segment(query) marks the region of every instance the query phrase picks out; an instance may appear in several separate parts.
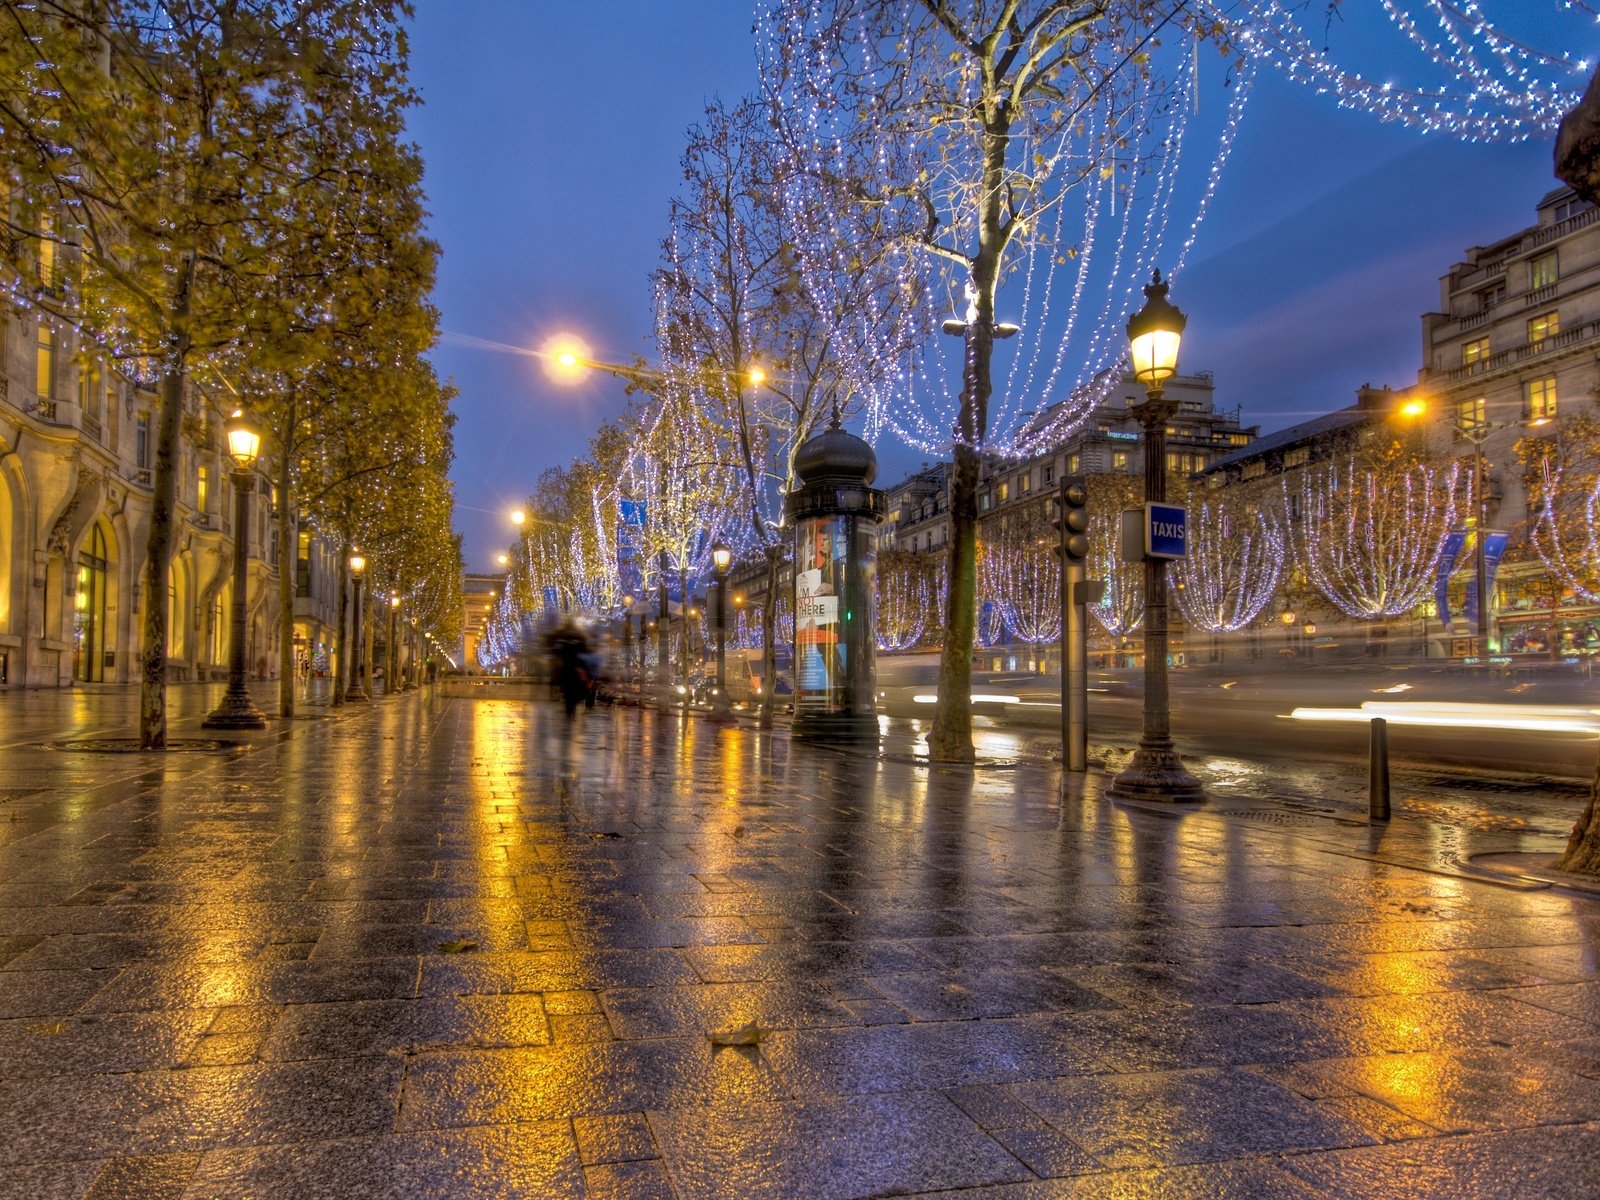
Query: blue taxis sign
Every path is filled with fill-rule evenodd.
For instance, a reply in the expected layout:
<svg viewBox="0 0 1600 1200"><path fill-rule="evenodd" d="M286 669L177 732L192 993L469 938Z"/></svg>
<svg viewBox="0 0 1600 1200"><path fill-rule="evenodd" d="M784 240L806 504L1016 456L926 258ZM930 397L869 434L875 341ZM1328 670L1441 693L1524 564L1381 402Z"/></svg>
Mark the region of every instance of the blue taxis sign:
<svg viewBox="0 0 1600 1200"><path fill-rule="evenodd" d="M1186 555L1187 534L1186 509L1182 506L1151 502L1145 505L1145 551L1149 557L1168 559L1182 558Z"/></svg>

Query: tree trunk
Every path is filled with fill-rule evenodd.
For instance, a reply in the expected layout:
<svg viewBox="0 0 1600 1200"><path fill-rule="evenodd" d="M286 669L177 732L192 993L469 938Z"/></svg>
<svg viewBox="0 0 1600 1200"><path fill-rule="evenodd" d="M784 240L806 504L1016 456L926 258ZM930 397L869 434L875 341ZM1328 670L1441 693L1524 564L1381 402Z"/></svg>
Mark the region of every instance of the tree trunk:
<svg viewBox="0 0 1600 1200"><path fill-rule="evenodd" d="M186 362L191 343L185 330L189 307L189 292L194 270L192 256L186 256L178 282L173 314L178 331L170 336L162 383L161 401L156 432L152 506L146 556L143 596L145 605L141 646L140 747L150 750L166 749L165 693L169 616L169 568L174 537L174 512L180 423L186 379Z"/></svg>
<svg viewBox="0 0 1600 1200"><path fill-rule="evenodd" d="M289 462L291 438L296 421L293 384L287 405L279 439L279 465L277 489L277 520L280 668L279 693L279 716L291 720L295 715L295 690L297 679L294 645L294 603L298 580L298 532L290 523L290 495L291 471Z"/></svg>
<svg viewBox="0 0 1600 1200"><path fill-rule="evenodd" d="M1600 875L1600 758L1597 758L1595 773L1591 783L1590 798L1583 814L1573 827L1566 849L1555 864L1558 869L1577 873Z"/></svg>
<svg viewBox="0 0 1600 1200"><path fill-rule="evenodd" d="M349 587L346 573L351 553L349 542L342 542L338 572L339 581L338 622L337 640L334 663L329 665L332 669L332 688L330 700L330 707L341 707L345 701L345 681L350 660L348 656L350 647L349 624Z"/></svg>

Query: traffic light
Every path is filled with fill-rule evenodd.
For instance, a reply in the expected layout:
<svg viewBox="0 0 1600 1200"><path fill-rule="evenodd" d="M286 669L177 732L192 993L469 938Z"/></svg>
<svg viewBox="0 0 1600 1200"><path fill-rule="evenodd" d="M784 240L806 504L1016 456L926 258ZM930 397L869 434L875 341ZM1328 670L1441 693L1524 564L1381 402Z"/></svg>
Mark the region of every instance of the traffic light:
<svg viewBox="0 0 1600 1200"><path fill-rule="evenodd" d="M1089 551L1087 502L1088 496L1083 476L1065 476L1062 481L1060 494L1054 501L1055 514L1052 523L1060 535L1060 553L1068 565L1080 564L1086 560Z"/></svg>

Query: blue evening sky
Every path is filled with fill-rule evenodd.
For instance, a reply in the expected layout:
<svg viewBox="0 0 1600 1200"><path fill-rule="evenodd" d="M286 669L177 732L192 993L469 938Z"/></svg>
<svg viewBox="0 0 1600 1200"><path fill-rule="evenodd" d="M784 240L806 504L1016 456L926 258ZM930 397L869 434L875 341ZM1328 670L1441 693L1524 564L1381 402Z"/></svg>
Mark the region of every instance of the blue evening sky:
<svg viewBox="0 0 1600 1200"><path fill-rule="evenodd" d="M470 570L488 570L514 536L506 514L529 494L539 473L580 456L600 423L624 407L621 382L598 377L575 389L550 386L530 359L482 345L533 346L559 330L582 334L600 358L619 361L650 353L651 304L647 278L656 264L685 131L713 96L732 102L756 87L750 0L416 0L412 75L425 103L409 123L426 159L432 234L444 250L435 298L447 337L433 355L438 370L457 385L456 517ZM1554 186L1547 140L1511 146L1462 143L1388 126L1263 72L1218 195L1173 298L1189 315L1184 369L1214 372L1217 402L1268 431L1350 403L1358 386L1413 383L1420 363L1420 314L1438 307L1438 280L1470 245L1487 244L1532 222L1535 201ZM927 457L886 440L878 446L881 484L901 477ZM1563 26L1600 41L1580 23Z"/></svg>

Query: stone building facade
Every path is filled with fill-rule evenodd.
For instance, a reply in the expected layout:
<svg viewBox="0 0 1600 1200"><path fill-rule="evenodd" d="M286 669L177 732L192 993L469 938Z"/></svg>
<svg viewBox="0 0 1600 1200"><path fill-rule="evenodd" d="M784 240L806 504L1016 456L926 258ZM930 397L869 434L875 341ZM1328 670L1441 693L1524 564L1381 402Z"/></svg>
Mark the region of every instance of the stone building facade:
<svg viewBox="0 0 1600 1200"><path fill-rule="evenodd" d="M118 371L82 345L73 330L31 310L13 307L0 311L0 686L56 687L137 681L142 610L141 581L151 510L158 396L155 381ZM169 679L175 682L222 677L227 670L234 510L230 462L224 451L221 413L194 389L185 404L175 507L176 527L170 568ZM278 671L277 586L278 552L271 483L260 477L251 504L247 661L253 675L274 677ZM337 610L337 558L325 541L306 528L297 542L296 640L303 643L307 664L329 646Z"/></svg>

